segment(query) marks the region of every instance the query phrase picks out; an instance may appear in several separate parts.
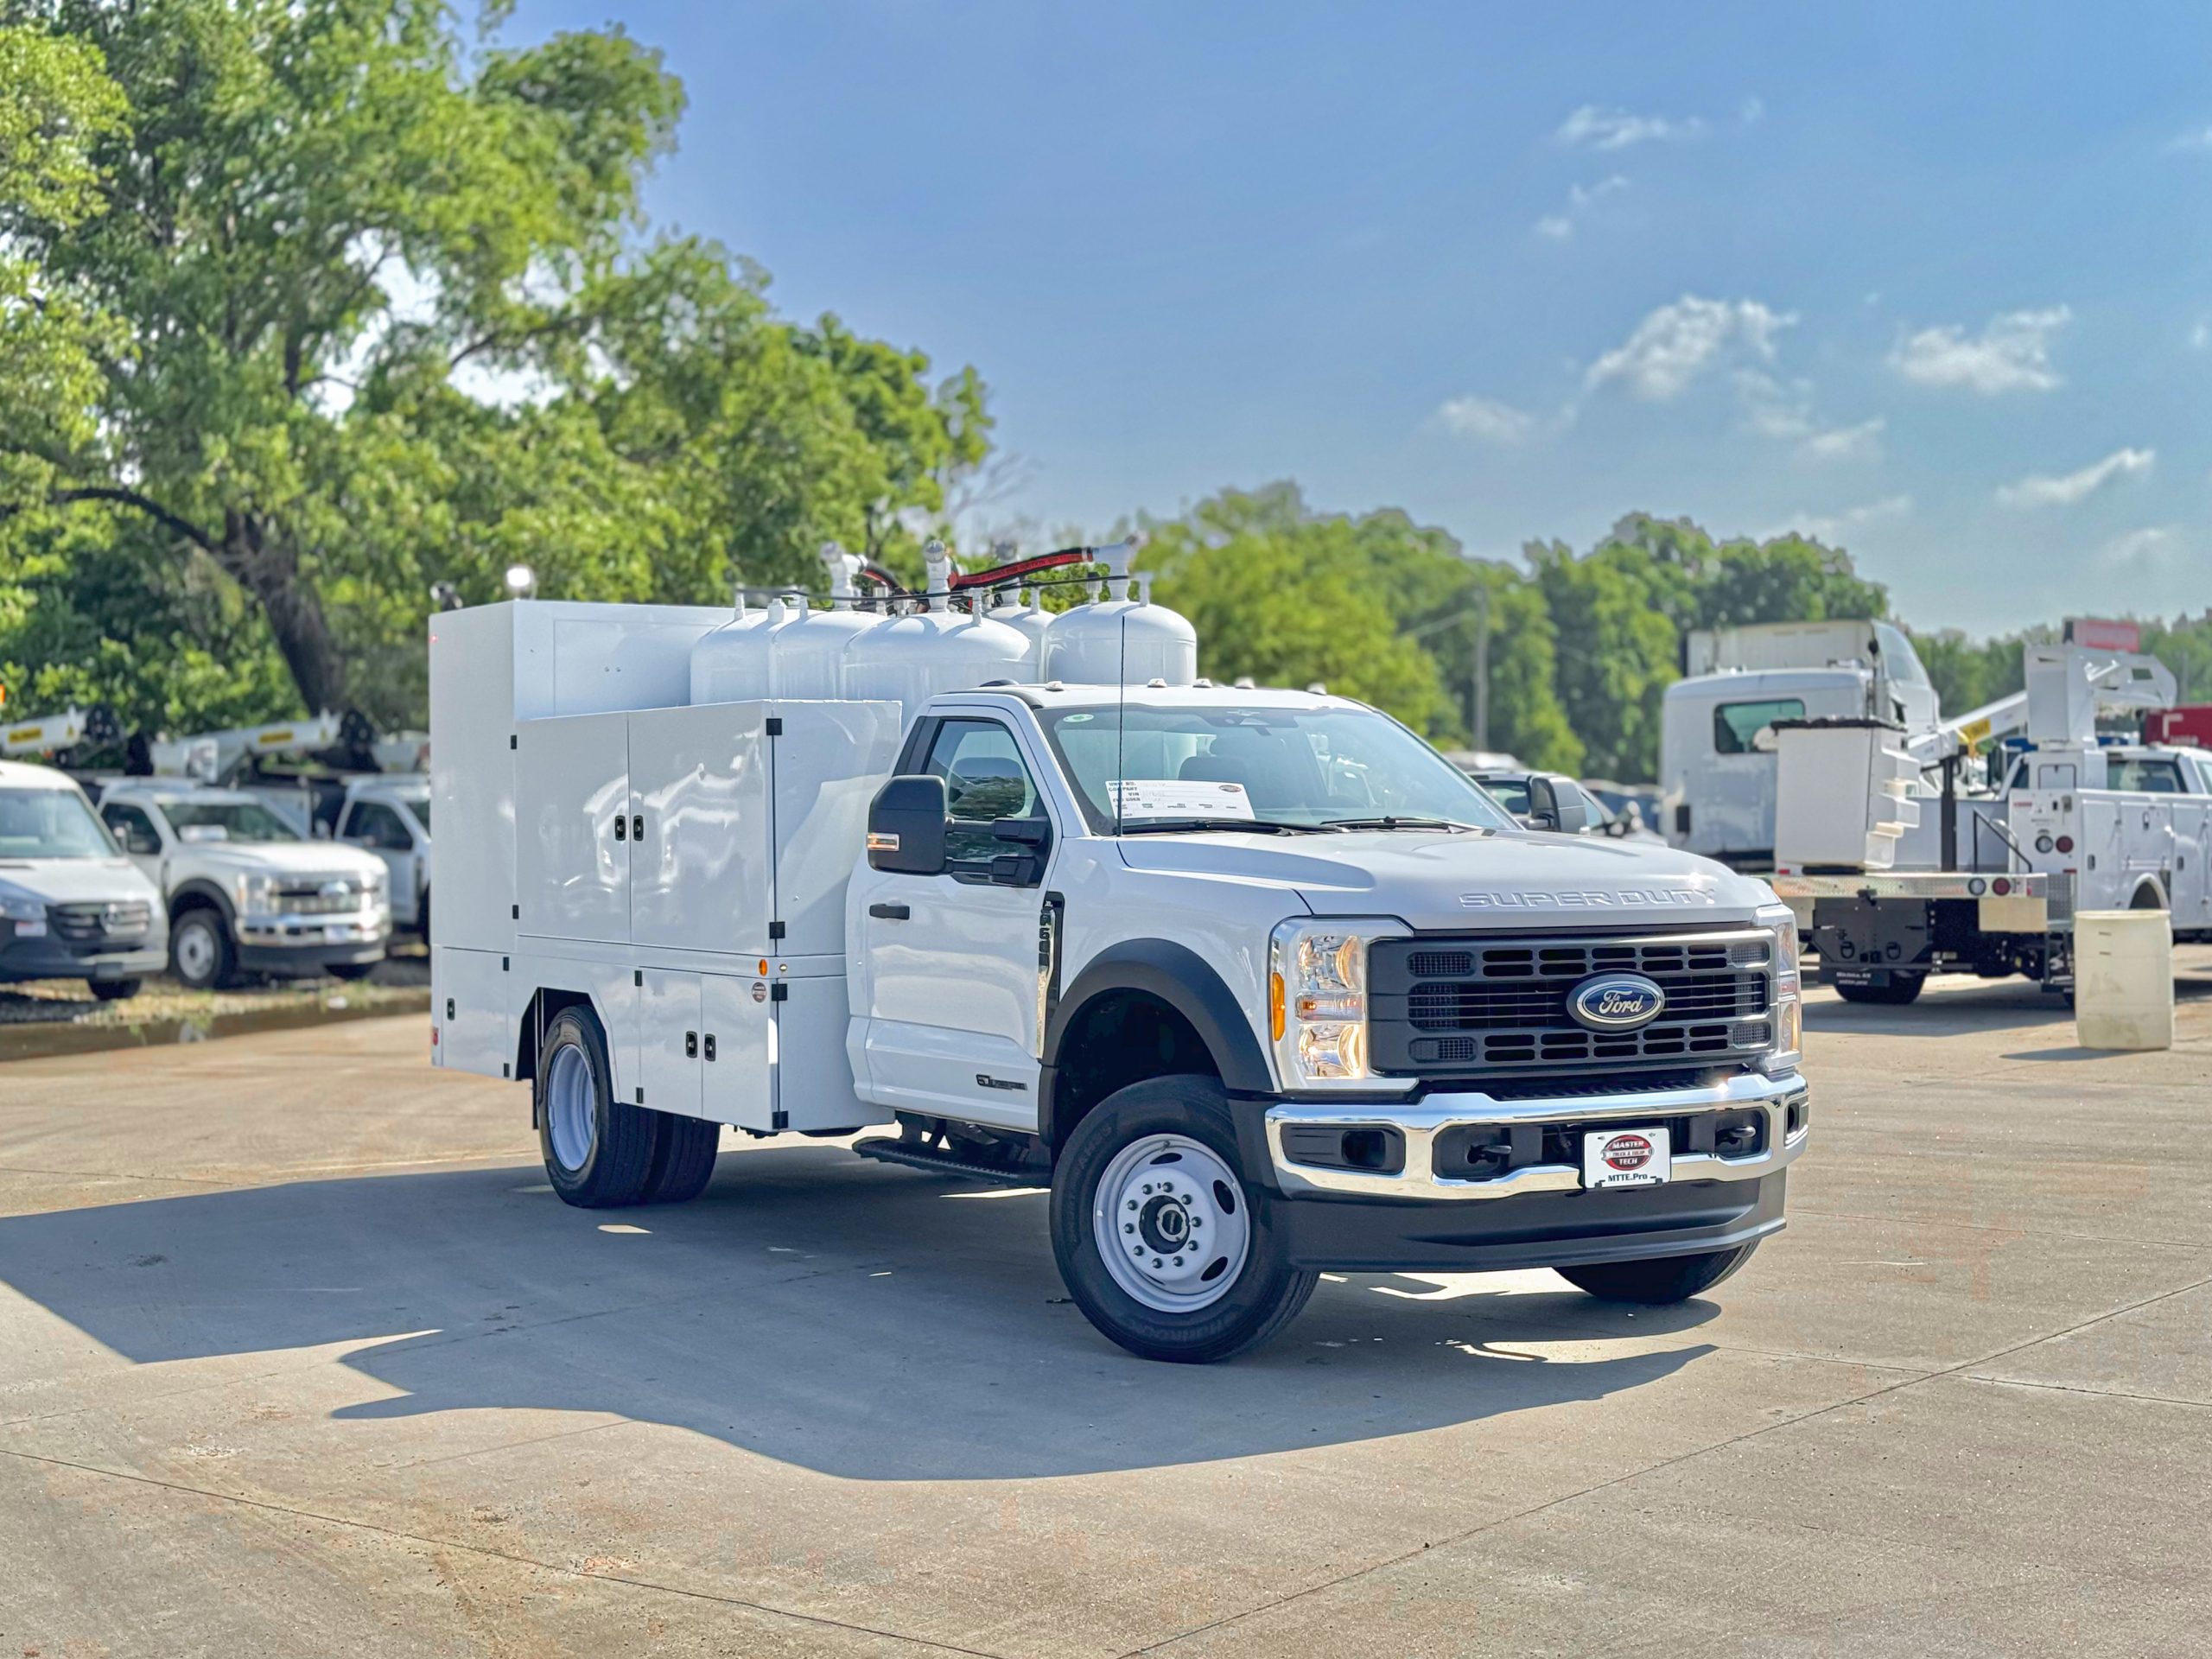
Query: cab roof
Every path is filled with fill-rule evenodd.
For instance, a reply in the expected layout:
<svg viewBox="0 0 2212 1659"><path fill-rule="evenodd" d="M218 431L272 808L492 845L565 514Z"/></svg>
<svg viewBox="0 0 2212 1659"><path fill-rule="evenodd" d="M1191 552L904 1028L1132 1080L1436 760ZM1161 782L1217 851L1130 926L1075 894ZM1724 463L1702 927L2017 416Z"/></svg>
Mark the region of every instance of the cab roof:
<svg viewBox="0 0 2212 1659"><path fill-rule="evenodd" d="M1050 682L1028 684L988 684L963 691L938 693L930 700L936 702L971 696L1002 696L1015 698L1040 711L1109 709L1122 707L1161 710L1258 708L1312 710L1364 709L1369 706L1352 699L1310 691L1276 688L1254 688L1200 683L1186 686L1139 684L1126 686Z"/></svg>
<svg viewBox="0 0 2212 1659"><path fill-rule="evenodd" d="M54 768L33 763L0 760L0 787L76 790L79 786L68 775Z"/></svg>

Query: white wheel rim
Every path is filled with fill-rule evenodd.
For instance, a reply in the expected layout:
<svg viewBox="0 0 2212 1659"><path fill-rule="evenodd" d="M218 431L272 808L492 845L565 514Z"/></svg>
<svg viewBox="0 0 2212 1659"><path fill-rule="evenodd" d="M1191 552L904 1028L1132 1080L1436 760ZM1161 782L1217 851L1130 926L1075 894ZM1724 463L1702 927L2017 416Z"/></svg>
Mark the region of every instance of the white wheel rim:
<svg viewBox="0 0 2212 1659"><path fill-rule="evenodd" d="M548 1076L546 1090L547 1120L553 1154L563 1169L580 1171L590 1155L595 1135L594 1094L588 1063L580 1051L573 1046L563 1046L556 1052Z"/></svg>
<svg viewBox="0 0 2212 1659"><path fill-rule="evenodd" d="M212 970L216 954L214 939L206 923L190 922L181 930L177 938L176 952L179 970L185 978L195 980L206 978Z"/></svg>
<svg viewBox="0 0 2212 1659"><path fill-rule="evenodd" d="M1214 1305L1237 1282L1249 1253L1250 1225L1248 1198L1230 1166L1205 1144L1185 1135L1159 1133L1134 1141L1114 1158L1095 1191L1093 1220L1096 1245L1115 1283L1141 1304L1160 1313L1192 1313Z"/></svg>

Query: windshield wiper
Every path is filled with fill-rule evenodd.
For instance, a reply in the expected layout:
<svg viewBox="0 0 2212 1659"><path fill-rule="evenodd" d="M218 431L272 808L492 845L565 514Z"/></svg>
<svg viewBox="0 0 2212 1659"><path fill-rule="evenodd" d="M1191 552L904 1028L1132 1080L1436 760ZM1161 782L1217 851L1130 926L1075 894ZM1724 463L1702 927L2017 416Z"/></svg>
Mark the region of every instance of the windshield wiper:
<svg viewBox="0 0 2212 1659"><path fill-rule="evenodd" d="M1420 817L1384 816L1370 817L1338 818L1325 821L1324 827L1342 830L1412 830L1490 833L1481 827L1440 818Z"/></svg>
<svg viewBox="0 0 2212 1659"><path fill-rule="evenodd" d="M1326 826L1241 817L1178 817L1147 818L1122 824L1118 832L1123 836L1193 831L1231 831L1269 834L1320 833Z"/></svg>

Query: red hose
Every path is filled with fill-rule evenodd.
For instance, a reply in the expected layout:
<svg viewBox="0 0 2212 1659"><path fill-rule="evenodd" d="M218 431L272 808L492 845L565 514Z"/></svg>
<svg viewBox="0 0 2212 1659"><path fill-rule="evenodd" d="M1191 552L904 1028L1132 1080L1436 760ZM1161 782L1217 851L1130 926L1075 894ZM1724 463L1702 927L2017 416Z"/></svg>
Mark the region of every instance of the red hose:
<svg viewBox="0 0 2212 1659"><path fill-rule="evenodd" d="M1091 562L1097 550L1087 546L1058 550L984 570L953 574L949 579L949 589L953 591L1002 585L1049 569Z"/></svg>

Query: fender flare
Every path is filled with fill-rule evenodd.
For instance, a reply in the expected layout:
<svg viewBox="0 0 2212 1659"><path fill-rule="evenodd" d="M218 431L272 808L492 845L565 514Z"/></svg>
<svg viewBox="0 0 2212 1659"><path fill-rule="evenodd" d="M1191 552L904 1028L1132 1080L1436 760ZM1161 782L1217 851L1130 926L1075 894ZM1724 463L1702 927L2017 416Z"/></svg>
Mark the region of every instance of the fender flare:
<svg viewBox="0 0 2212 1659"><path fill-rule="evenodd" d="M1138 991L1159 999L1186 1020L1206 1046L1218 1069L1224 1086L1231 1095L1273 1096L1277 1092L1268 1062L1248 1015L1214 968L1185 945L1154 938L1120 941L1092 957L1054 1004L1046 1025L1041 1054L1046 1086L1040 1092L1040 1130L1050 1144L1054 1139L1052 1080L1058 1069L1065 1035L1087 1007L1102 995L1118 991Z"/></svg>
<svg viewBox="0 0 2212 1659"><path fill-rule="evenodd" d="M205 899L210 901L222 917L226 928L235 935L236 913L234 902L220 887L207 877L193 877L181 883L165 899L165 907L173 918L181 901Z"/></svg>
<svg viewBox="0 0 2212 1659"><path fill-rule="evenodd" d="M2170 912L2171 907L2170 895L2163 880L2155 874L2145 874L2140 877L2130 892L2127 909L2143 908ZM2137 902L2146 890L2153 893L2158 901L2153 906L2139 906Z"/></svg>

